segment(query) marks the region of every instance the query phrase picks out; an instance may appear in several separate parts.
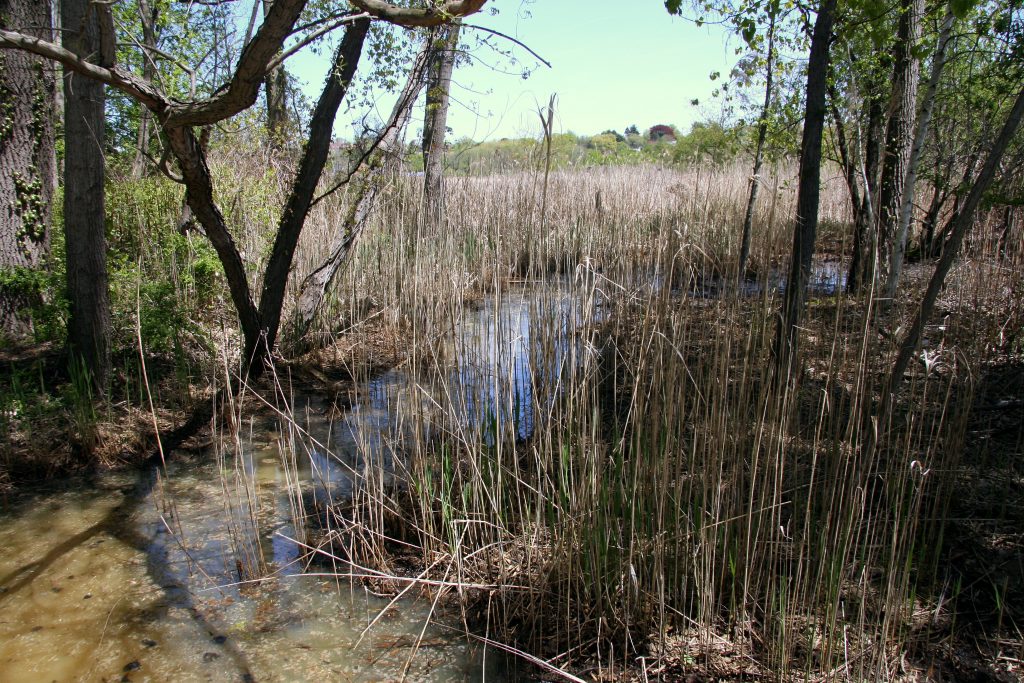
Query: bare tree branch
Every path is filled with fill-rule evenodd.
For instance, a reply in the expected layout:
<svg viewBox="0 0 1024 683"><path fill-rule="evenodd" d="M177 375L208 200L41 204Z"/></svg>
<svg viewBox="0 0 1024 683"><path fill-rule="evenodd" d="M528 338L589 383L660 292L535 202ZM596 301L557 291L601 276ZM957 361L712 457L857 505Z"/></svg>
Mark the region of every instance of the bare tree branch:
<svg viewBox="0 0 1024 683"><path fill-rule="evenodd" d="M54 43L16 32L0 30L0 49L20 49L55 61L75 72L120 90L154 111L163 112L169 105L163 93L144 80L115 66L103 67L92 63L61 46Z"/></svg>
<svg viewBox="0 0 1024 683"><path fill-rule="evenodd" d="M366 12L379 19L395 24L407 27L424 27L435 26L447 22L456 17L463 17L479 12L487 0L449 0L440 7L416 8L401 7L382 0L350 0L350 5Z"/></svg>
<svg viewBox="0 0 1024 683"><path fill-rule="evenodd" d="M226 88L217 94L201 101L176 104L168 113L166 122L167 126L208 125L229 117L255 104L264 77L266 65L274 59L299 17L308 0L275 0L252 40L243 49L233 76Z"/></svg>
<svg viewBox="0 0 1024 683"><path fill-rule="evenodd" d="M549 68L552 68L551 63L545 59L523 42L511 36L493 29L477 25L469 24L462 24L463 28L467 28L485 32L507 40L524 49L539 61Z"/></svg>
<svg viewBox="0 0 1024 683"><path fill-rule="evenodd" d="M315 41L324 35L340 27L345 24L359 19L371 17L370 13L351 14L343 17L336 21L324 26L308 35L296 44L291 46L272 60L265 68L265 72L269 73L284 63L287 59L306 46Z"/></svg>

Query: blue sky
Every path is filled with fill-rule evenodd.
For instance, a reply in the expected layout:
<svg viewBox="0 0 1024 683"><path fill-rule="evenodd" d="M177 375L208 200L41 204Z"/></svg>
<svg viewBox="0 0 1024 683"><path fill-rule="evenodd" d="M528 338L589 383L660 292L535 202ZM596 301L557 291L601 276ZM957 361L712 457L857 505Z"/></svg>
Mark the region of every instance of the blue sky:
<svg viewBox="0 0 1024 683"><path fill-rule="evenodd" d="M537 108L546 104L552 92L558 95L555 131L595 134L609 128L621 131L632 123L643 129L657 123L675 124L684 130L716 109L709 93L715 88L708 75L713 71L727 73L737 58L725 34L716 27L701 27L668 15L661 0L490 0L482 12L467 19L468 23L493 29L522 41L553 65L548 69L522 49L498 38L491 39L512 52L522 61L512 72L529 66L531 74L525 81L519 73L504 73L510 66L506 61L498 71L490 66L502 60L490 50L476 50L471 64L459 67L455 72L449 121L453 139L468 137L478 140L537 135L540 129ZM288 63L292 73L304 82L309 97L316 99L329 58L301 55ZM336 134L349 138L350 123L340 114ZM385 94L377 105L385 116L391 103ZM467 29L467 43L473 43L472 29ZM702 103L696 108L689 103L695 98ZM412 135L421 124L414 119ZM499 11L494 16L487 9L492 7Z"/></svg>

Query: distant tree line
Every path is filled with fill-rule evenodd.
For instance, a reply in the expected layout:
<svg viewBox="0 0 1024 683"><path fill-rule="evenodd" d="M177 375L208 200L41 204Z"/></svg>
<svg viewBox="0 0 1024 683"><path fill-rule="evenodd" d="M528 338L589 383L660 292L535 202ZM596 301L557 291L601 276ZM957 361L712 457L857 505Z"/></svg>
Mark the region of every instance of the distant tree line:
<svg viewBox="0 0 1024 683"><path fill-rule="evenodd" d="M622 133L610 128L597 135L580 135L572 132L553 134L551 147L552 169L562 169L630 165L650 163L681 166L726 164L745 154L744 141L749 135L748 124L724 125L718 122L699 122L692 125L688 133L681 133L677 127L661 124L653 126L642 133L636 125L627 126ZM484 174L536 169L546 152L537 138L522 137L478 142L468 138L458 139L449 145L445 162L447 170L459 174ZM408 147L408 164L412 171L423 171L422 157L414 143Z"/></svg>

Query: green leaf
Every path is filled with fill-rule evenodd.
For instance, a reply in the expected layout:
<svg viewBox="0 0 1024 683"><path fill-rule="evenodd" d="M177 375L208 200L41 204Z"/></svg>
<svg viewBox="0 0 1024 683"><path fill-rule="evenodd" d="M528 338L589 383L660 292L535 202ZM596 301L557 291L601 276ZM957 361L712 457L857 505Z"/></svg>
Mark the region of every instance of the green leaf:
<svg viewBox="0 0 1024 683"><path fill-rule="evenodd" d="M962 20L973 9L979 4L978 0L950 0L950 7L955 17Z"/></svg>

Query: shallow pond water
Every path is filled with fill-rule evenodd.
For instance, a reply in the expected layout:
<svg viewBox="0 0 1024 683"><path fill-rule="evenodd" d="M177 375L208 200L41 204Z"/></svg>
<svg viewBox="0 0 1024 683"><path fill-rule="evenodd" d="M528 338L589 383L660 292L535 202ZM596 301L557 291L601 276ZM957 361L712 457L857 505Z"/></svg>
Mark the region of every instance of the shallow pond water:
<svg viewBox="0 0 1024 683"><path fill-rule="evenodd" d="M245 538L237 504L225 506L223 492L233 477L213 463L179 459L150 491L140 497L130 476L106 476L91 482L69 482L66 490L41 493L8 510L0 520L0 586L0 677L3 681L226 680L287 681L312 680L377 681L398 679L444 681L501 680L508 663L498 656L488 661L482 649L452 630L429 622L430 602L406 600L394 605L348 582L302 572L283 471L269 449L256 455L254 504L259 520L259 536ZM240 544L257 545L267 579L248 583L238 582L251 555ZM364 627L383 613L383 617L364 634Z"/></svg>
<svg viewBox="0 0 1024 683"><path fill-rule="evenodd" d="M401 418L411 401L435 403L446 393L455 419L468 425L486 419L513 424L518 437L532 431L536 375L555 372L568 346L559 341L554 356L545 360L530 356L538 302L519 294L468 311L445 346L450 353L428 390L405 370L388 371L359 388L350 407L340 414L328 412L321 398L294 397L293 410L310 434L297 436L272 419L247 422L238 441L221 453L173 454L166 470L64 481L8 501L0 515L0 679L6 683L46 681L165 681L169 680L254 681L416 681L523 680L505 655L462 633L457 621L432 612L428 597L393 603L358 585L329 576L323 566L306 566L295 519L301 518L302 497L296 491L325 493L334 501L345 500L374 471L375 482L396 477L397 446L410 430ZM545 299L555 339L567 339L573 299L562 294Z"/></svg>

